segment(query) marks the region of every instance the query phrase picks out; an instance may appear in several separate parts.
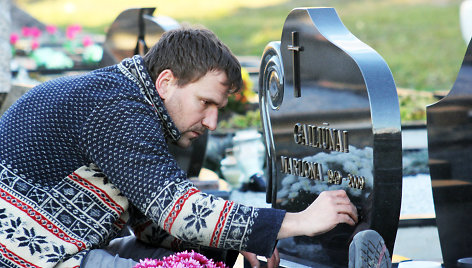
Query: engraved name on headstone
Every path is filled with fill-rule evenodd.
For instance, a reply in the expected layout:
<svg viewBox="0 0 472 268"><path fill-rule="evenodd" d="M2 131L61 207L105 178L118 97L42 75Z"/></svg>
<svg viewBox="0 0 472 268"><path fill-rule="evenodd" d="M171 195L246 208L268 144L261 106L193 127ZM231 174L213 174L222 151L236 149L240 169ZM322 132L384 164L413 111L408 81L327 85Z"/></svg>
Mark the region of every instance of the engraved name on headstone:
<svg viewBox="0 0 472 268"><path fill-rule="evenodd" d="M361 216L360 223L356 226L340 225L326 234L315 237L297 237L279 241L278 248L284 258L312 267L346 267L349 242L357 232L369 228L377 230L385 239L388 249L392 253L398 225L401 199L402 172L401 147L401 129L398 99L392 75L386 63L374 50L359 40L345 28L333 8L301 8L293 10L288 16L283 27L281 42L272 42L267 45L262 58L259 85L260 107L268 159L268 200L275 207L291 211L301 211L314 201L321 192L327 190L344 189L357 207Z"/></svg>
<svg viewBox="0 0 472 268"><path fill-rule="evenodd" d="M436 220L445 267L457 267L457 260L461 258L472 257L472 164L472 41L468 47L460 70L452 88L448 95L436 103L427 107L428 150L431 180L433 189L433 198L435 206Z"/></svg>

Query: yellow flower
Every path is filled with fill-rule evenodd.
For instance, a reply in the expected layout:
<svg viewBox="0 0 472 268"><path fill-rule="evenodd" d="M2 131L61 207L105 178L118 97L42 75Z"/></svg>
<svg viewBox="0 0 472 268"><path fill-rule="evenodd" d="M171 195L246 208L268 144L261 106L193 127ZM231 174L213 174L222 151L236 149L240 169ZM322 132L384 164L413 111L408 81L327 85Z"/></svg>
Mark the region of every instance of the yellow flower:
<svg viewBox="0 0 472 268"><path fill-rule="evenodd" d="M252 98L256 95L253 90L253 83L248 72L245 68L241 67L241 76L243 81L243 85L241 91L235 94L234 99L238 102L242 103L246 103Z"/></svg>
<svg viewBox="0 0 472 268"><path fill-rule="evenodd" d="M241 74L243 82L243 85L242 94L248 98L249 98L255 95L254 91L253 90L253 83L251 79L248 71L243 67L241 69Z"/></svg>

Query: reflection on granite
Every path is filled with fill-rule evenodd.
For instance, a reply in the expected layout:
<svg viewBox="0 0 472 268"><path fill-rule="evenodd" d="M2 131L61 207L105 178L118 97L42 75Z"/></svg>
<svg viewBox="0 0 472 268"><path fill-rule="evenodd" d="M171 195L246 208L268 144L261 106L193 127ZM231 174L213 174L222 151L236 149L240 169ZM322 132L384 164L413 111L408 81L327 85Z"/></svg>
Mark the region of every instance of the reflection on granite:
<svg viewBox="0 0 472 268"><path fill-rule="evenodd" d="M431 186L431 182L429 174L416 174L418 175L405 176L403 180L402 199L400 217L415 215L429 215L434 216L434 207ZM272 206L265 202L265 193L247 191L249 192L232 191L230 195L230 199L239 203L256 207L263 207L267 208Z"/></svg>
<svg viewBox="0 0 472 268"><path fill-rule="evenodd" d="M405 217L409 217L413 215L435 216L435 212L434 208L431 184L431 180L429 174L416 174L418 175L406 176L403 178L402 201L401 205L400 218Z"/></svg>

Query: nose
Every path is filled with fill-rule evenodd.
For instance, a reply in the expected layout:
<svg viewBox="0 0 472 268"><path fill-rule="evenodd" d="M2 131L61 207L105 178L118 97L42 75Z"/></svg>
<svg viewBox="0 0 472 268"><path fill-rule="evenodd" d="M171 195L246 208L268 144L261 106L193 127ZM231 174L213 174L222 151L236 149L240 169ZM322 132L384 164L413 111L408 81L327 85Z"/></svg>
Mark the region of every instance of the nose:
<svg viewBox="0 0 472 268"><path fill-rule="evenodd" d="M213 107L209 109L208 109L202 121L202 125L208 129L212 131L216 129L217 125L218 115L218 109L217 107Z"/></svg>

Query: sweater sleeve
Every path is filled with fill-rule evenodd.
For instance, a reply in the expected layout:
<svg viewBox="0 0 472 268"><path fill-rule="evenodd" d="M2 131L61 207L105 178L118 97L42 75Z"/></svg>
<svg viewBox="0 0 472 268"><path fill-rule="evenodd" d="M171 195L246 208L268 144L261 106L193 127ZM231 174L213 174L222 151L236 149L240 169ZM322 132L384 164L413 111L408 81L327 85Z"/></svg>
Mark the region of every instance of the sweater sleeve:
<svg viewBox="0 0 472 268"><path fill-rule="evenodd" d="M276 240L285 212L280 210L256 208L242 205L203 193L196 189L191 182L187 180L185 172L181 170L168 150L161 123L149 105L137 97L126 97L99 107L88 117L81 132L80 145L89 159L96 164L130 201L139 210L161 228L181 240L206 246L248 251L261 255L270 256L275 246Z"/></svg>

